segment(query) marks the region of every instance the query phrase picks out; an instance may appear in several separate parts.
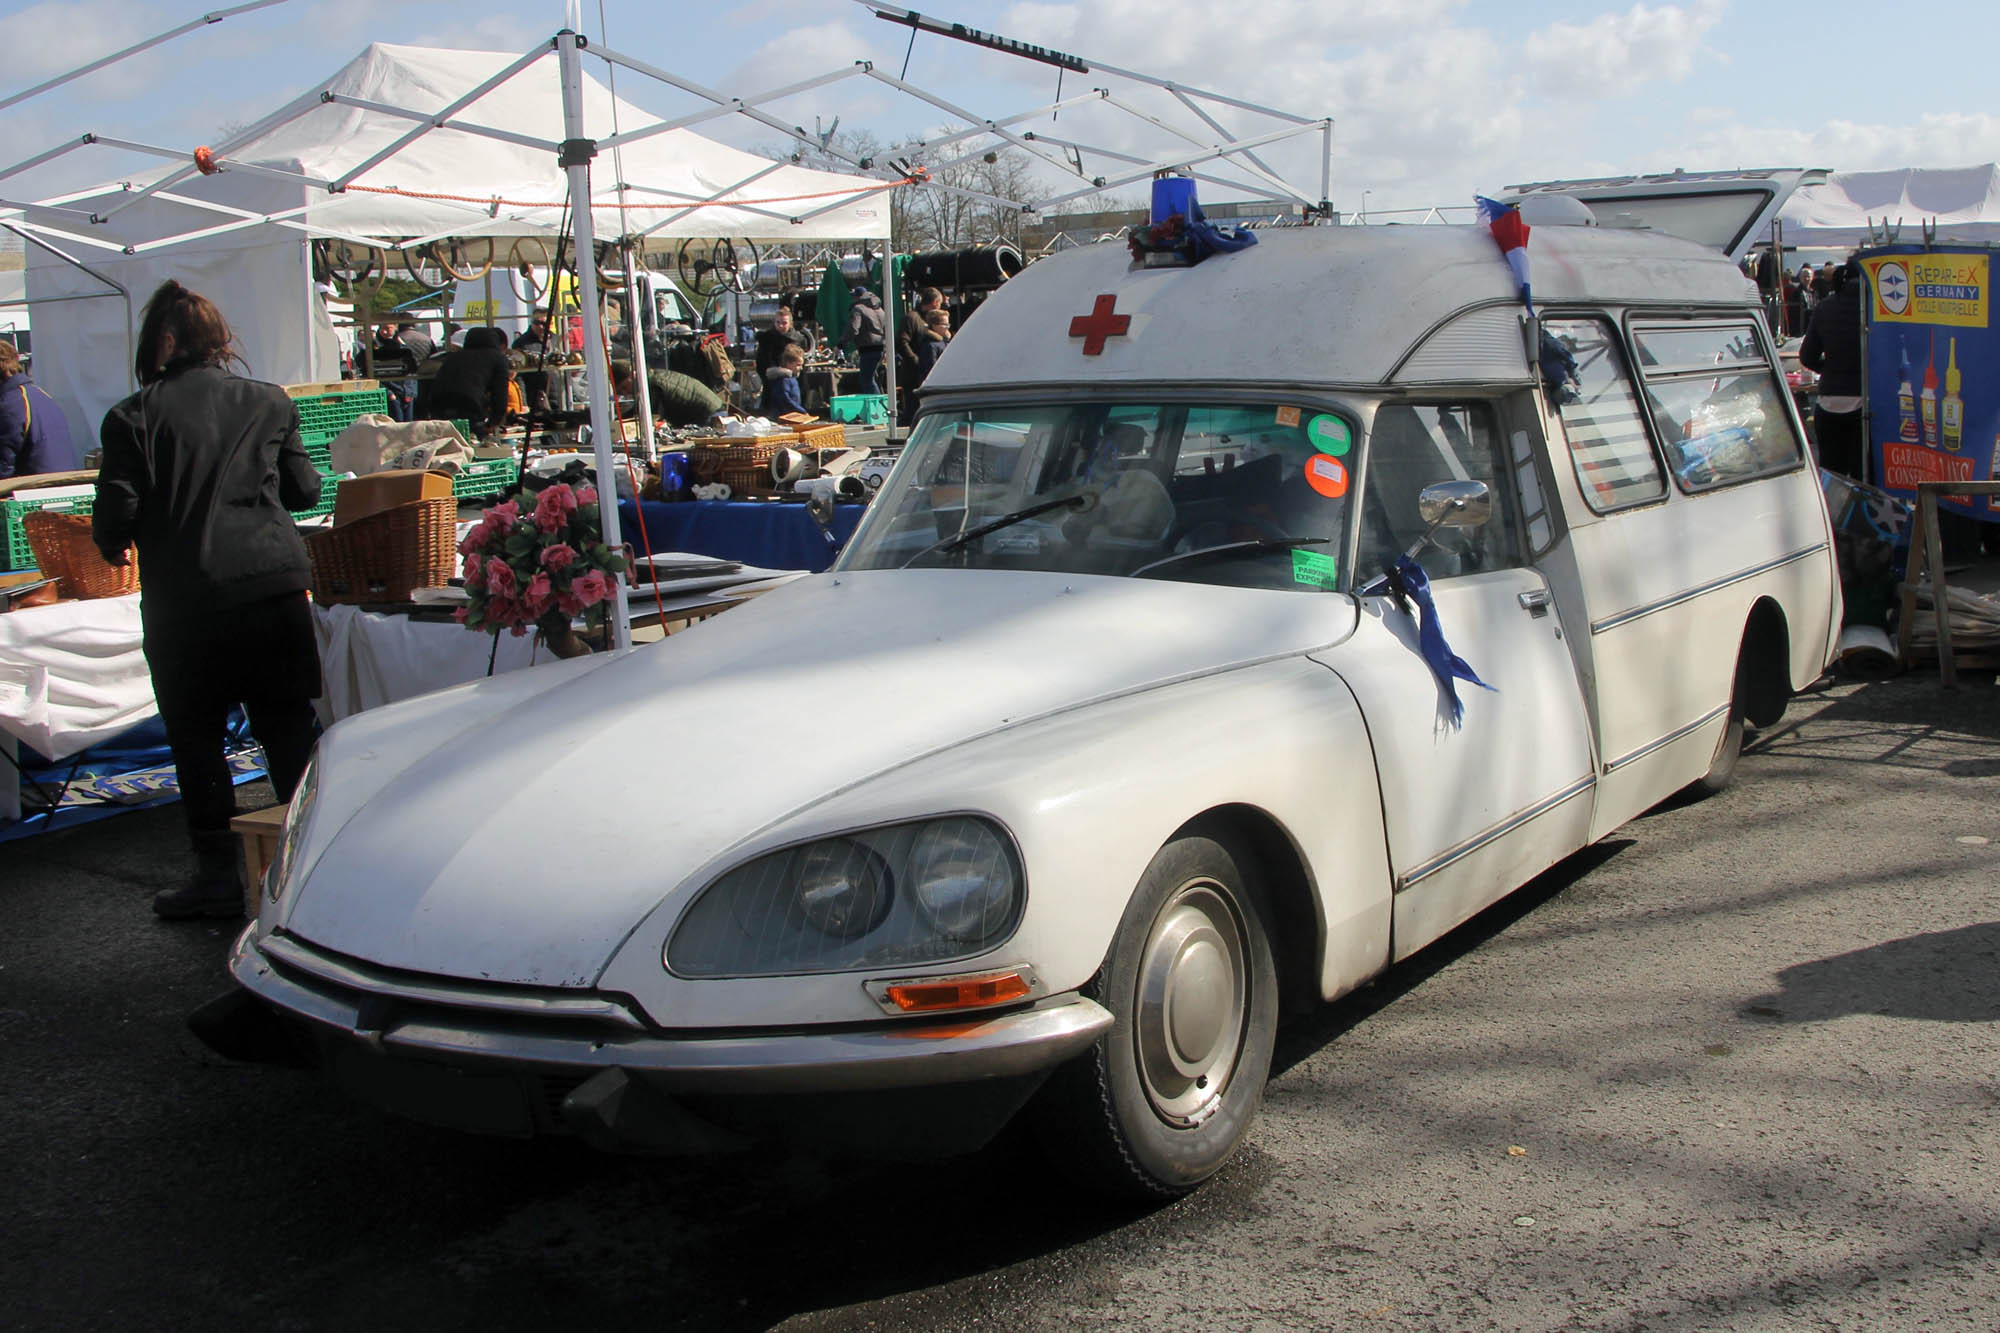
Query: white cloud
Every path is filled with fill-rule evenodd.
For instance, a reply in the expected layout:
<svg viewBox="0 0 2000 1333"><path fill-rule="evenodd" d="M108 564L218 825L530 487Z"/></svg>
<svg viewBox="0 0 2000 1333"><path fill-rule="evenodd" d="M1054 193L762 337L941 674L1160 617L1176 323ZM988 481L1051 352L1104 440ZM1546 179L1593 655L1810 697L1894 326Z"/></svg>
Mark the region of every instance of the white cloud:
<svg viewBox="0 0 2000 1333"><path fill-rule="evenodd" d="M1667 5L1653 8L1641 3L1622 13L1602 15L1585 23L1557 22L1530 35L1523 46L1524 61L1552 91L1599 96L1630 93L1653 81L1677 82L1689 76L1699 59L1724 58L1703 46L1702 37L1723 19L1724 0L1698 0L1692 5Z"/></svg>
<svg viewBox="0 0 2000 1333"><path fill-rule="evenodd" d="M1722 167L1787 165L1828 167L1839 170L1864 170L1919 166L1953 166L2000 160L2000 115L1981 113L1931 113L1908 125L1838 121L1808 129L1788 127L1734 128L1706 133L1676 151L1676 159Z"/></svg>

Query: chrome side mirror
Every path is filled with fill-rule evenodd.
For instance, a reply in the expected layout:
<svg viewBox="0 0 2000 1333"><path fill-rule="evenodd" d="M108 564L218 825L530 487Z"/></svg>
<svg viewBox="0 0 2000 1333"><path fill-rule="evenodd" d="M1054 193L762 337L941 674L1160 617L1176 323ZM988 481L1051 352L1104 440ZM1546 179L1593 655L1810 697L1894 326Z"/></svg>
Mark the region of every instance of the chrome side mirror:
<svg viewBox="0 0 2000 1333"><path fill-rule="evenodd" d="M1477 480L1440 482L1424 487L1418 497L1419 515L1430 530L1442 526L1458 528L1479 528L1491 519L1492 495L1488 482Z"/></svg>

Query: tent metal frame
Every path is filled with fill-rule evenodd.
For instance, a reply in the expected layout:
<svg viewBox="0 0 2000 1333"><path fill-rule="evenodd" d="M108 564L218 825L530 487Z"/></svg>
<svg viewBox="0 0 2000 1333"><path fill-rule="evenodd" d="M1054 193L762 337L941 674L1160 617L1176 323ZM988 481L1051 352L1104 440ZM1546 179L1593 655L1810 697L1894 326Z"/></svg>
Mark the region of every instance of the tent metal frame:
<svg viewBox="0 0 2000 1333"><path fill-rule="evenodd" d="M781 166L800 163L806 149L882 183L790 215L753 203L731 205L798 229L827 212L910 183L910 178L1011 149L1084 184L1079 188L1026 202L943 182L927 181L928 188L1031 214L1046 213L1076 199L1164 174L1185 174L1214 185L1259 194L1274 188L1306 206L1308 218L1329 219L1333 120L1303 116L1102 62L997 39L982 46L1082 73L1098 73L1164 91L1198 119L1210 137L1178 127L1101 87L992 119L864 61L745 97L731 97L579 34L579 6L571 3L568 25L440 109L421 111L348 96L324 87L279 109L221 143L206 169L186 162L100 213L68 206L97 192L35 202L0 197L0 223L102 282L57 241L135 255L262 226L278 226L321 237L378 245L391 238L358 236L311 222L314 193L339 194L430 132L444 128L555 154L566 172L571 216L579 258L596 254L596 210L618 208L620 234L610 239L627 253L627 298L636 302L630 249L700 208L725 203ZM616 178L602 200L590 187L590 163L605 150L731 115L741 115L802 145L789 162L773 162L700 199ZM858 157L774 115L764 106L858 76L893 89L960 122L930 139L897 146L891 164ZM329 102L412 121L411 129L332 181L242 158L239 154L276 129ZM585 53L707 102L706 108L592 139L583 115ZM562 93L564 140L560 143L459 119L465 110L550 54L556 56ZM1101 103L1181 141L1177 151L1147 158L1116 148L1016 128L1085 103ZM608 374L595 263L578 262L592 433L600 489L615 497ZM299 184L308 202L267 214L171 192L202 170L231 170ZM109 243L88 233L124 211L154 197L221 219L145 243ZM1322 137L1318 202L1285 181L1254 150L1311 133ZM256 0L205 16L0 101L0 110L205 25L285 1ZM94 145L178 161L180 152L134 140L85 133L0 170L0 181ZM528 222L497 198L486 204L433 200L465 209L471 225L397 243L403 250L457 235L495 235ZM626 222L630 193L686 203L659 222L635 231ZM914 12L871 0L855 0L878 17L948 37L962 35ZM1275 120L1278 128L1233 135L1213 112L1221 108ZM1086 175L1081 164L1086 151L1125 167L1114 176ZM621 545L616 500L601 505L606 545ZM630 646L629 613L622 596L613 610L617 647ZM885 307L895 311L894 265L884 263ZM889 396L895 400L895 357L885 356ZM1240 172L1256 184L1215 174L1223 167Z"/></svg>

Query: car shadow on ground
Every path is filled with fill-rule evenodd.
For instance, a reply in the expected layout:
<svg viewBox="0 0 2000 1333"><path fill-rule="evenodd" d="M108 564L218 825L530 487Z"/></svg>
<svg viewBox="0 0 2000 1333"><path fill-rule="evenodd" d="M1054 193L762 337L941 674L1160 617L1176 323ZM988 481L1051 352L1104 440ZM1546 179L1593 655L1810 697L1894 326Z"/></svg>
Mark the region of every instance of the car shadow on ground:
<svg viewBox="0 0 2000 1333"><path fill-rule="evenodd" d="M1458 959L1475 950L1635 844L1635 839L1611 837L1582 849L1404 961L1383 972L1355 992L1295 1019L1280 1031L1272 1065L1273 1079L1315 1054L1342 1035L1407 994Z"/></svg>
<svg viewBox="0 0 2000 1333"><path fill-rule="evenodd" d="M1778 992L1753 997L1741 1009L1751 1021L1795 1023L1821 1021L1859 1014L1949 1022L2000 1022L2000 922L1985 922L1950 930L1909 936L1780 970Z"/></svg>

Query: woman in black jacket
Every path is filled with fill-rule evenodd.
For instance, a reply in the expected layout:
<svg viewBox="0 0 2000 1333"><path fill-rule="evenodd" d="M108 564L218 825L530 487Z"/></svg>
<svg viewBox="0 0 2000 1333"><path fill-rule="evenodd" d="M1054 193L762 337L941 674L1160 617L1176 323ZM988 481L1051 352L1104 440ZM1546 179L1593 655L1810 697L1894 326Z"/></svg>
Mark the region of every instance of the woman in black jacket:
<svg viewBox="0 0 2000 1333"><path fill-rule="evenodd" d="M317 502L321 482L301 441L298 411L279 387L230 374L228 362L239 363L226 322L213 304L170 280L155 292L144 310L135 365L141 391L110 408L100 430L103 452L93 516L93 540L108 561L124 565L136 545L142 572L141 620L153 688L173 754L196 863L195 874L184 886L155 895L152 910L167 918L238 916L243 902L233 835L234 789L224 750L227 715L239 702L246 708L279 799L289 801L305 770L317 732L311 701L323 690L310 602L311 564L290 514Z"/></svg>

